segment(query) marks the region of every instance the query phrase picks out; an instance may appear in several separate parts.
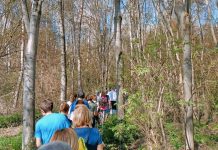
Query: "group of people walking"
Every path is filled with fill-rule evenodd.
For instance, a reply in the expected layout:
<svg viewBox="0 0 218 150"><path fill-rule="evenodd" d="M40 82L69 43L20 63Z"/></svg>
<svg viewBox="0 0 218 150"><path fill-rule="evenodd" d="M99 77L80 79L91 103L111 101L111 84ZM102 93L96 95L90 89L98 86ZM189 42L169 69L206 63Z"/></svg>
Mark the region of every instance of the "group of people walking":
<svg viewBox="0 0 218 150"><path fill-rule="evenodd" d="M68 150L78 150L80 146L78 139L82 138L88 150L103 150L104 146L101 133L99 132L98 128L95 128L96 124L102 124L105 120L109 114L116 114L116 94L115 90L111 90L106 94L105 92L99 93L95 95L86 96L82 93L71 95L69 102L62 102L60 106L59 113L52 113L53 107L53 102L50 100L43 100L40 105L40 110L43 116L42 118L38 120L35 127L35 131L36 145L40 150L52 150L52 147L55 147L56 150L66 147L71 148ZM103 117L103 119L100 118Z"/></svg>

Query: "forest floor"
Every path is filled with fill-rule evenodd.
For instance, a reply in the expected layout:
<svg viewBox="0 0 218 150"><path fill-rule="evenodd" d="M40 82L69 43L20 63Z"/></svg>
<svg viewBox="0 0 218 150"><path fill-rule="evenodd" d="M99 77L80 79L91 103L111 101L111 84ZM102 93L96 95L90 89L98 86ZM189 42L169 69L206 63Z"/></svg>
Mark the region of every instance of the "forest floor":
<svg viewBox="0 0 218 150"><path fill-rule="evenodd" d="M15 136L19 134L20 133L21 133L22 128L21 124L20 126L12 127L4 128L0 128L0 137L4 137ZM6 102L1 97L0 100L0 115L4 115L2 116L10 114L11 112L8 108L7 106L8 106ZM15 111L11 111L13 112Z"/></svg>
<svg viewBox="0 0 218 150"><path fill-rule="evenodd" d="M18 126L16 127L2 128L0 128L0 137L4 137L15 136L19 134L20 132L21 134L22 126Z"/></svg>

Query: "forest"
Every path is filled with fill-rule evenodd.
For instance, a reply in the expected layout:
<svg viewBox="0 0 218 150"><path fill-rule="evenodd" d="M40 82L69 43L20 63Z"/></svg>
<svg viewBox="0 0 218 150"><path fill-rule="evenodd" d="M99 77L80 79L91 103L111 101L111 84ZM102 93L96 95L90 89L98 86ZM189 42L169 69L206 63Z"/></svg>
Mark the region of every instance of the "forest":
<svg viewBox="0 0 218 150"><path fill-rule="evenodd" d="M218 0L212 0L28 0L0 0L0 150L30 150L35 149L34 133L36 121L42 117L39 108L40 102L45 99L51 99L54 103L54 109L57 113L61 102L68 101L71 94L81 92L90 95L113 88L117 88L117 115L110 116L99 129L102 135L106 150L183 150L214 150L218 149L218 30Z"/></svg>

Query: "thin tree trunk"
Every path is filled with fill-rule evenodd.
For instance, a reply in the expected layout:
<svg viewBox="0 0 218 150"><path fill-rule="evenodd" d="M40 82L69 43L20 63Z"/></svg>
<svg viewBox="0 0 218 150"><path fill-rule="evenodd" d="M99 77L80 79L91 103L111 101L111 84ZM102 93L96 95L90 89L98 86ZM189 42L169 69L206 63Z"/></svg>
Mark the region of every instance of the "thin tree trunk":
<svg viewBox="0 0 218 150"><path fill-rule="evenodd" d="M30 25L29 19L30 21L29 17L29 13L27 5L27 1L25 0L20 0L22 1L21 4L22 8L23 18L24 23L27 34L29 35Z"/></svg>
<svg viewBox="0 0 218 150"><path fill-rule="evenodd" d="M209 0L206 0L207 6L208 15L208 19L210 23L210 28L213 39L215 46L217 46L218 45L217 40L215 33L213 24L212 20L212 16L211 9L209 4Z"/></svg>
<svg viewBox="0 0 218 150"><path fill-rule="evenodd" d="M72 53L71 62L71 91L74 92L75 82L74 84L74 79L75 73L74 75L75 69L75 64L76 48L76 40L75 36L76 38L75 33L76 33L75 30L75 23L74 18L75 14L74 9L74 0L72 2L71 10L72 9L71 13L72 19L71 34L72 37L71 42L72 51L71 55Z"/></svg>
<svg viewBox="0 0 218 150"><path fill-rule="evenodd" d="M133 52L134 48L133 41L132 26L132 10L130 10L129 15L129 31L130 45L130 78L131 76L130 85L131 89L133 89ZM128 2L131 3L131 1ZM130 3L129 5L131 5Z"/></svg>
<svg viewBox="0 0 218 150"><path fill-rule="evenodd" d="M59 11L60 15L59 22L59 29L60 31L59 36L60 40L61 56L61 91L60 100L62 101L66 101L67 87L67 81L66 64L66 52L65 37L64 20L64 4L62 0L59 0L58 5L59 3Z"/></svg>
<svg viewBox="0 0 218 150"><path fill-rule="evenodd" d="M183 57L183 68L184 88L184 98L186 103L185 112L185 133L186 149L189 150L194 150L194 138L193 119L193 111L192 88L192 61L191 54L192 56L191 48L190 43L191 45L190 34L190 16L188 15L184 16L182 15L180 16L184 17L184 22L180 22L182 23L182 33L184 46L183 49L184 52ZM186 0L186 2L184 5L186 4L186 10L183 11L185 11L184 14L189 14L190 6L190 0Z"/></svg>
<svg viewBox="0 0 218 150"><path fill-rule="evenodd" d="M81 29L83 14L84 4L84 0L82 0L81 4L80 13L80 20L79 25L78 29L79 27L78 36L78 40L77 45L78 43L77 48L77 62L78 64L77 63L78 77L78 93L84 92L83 91L82 85L81 74L81 61L80 50L81 34Z"/></svg>
<svg viewBox="0 0 218 150"><path fill-rule="evenodd" d="M120 0L115 0L115 18L114 22L115 30L115 47L116 53L115 51L116 63L116 75L117 89L118 107L118 117L121 119L125 118L124 117L124 111L123 104L124 106L123 91L123 80L122 76L123 72L122 52L121 35L121 24L122 20L120 6Z"/></svg>
<svg viewBox="0 0 218 150"><path fill-rule="evenodd" d="M21 38L21 47L20 62L20 66L21 64L19 76L17 82L16 88L14 93L13 102L13 108L16 108L17 106L17 104L19 96L20 87L22 82L23 76L23 55L25 46L24 31L24 24L22 20L22 31L21 35L22 33Z"/></svg>
<svg viewBox="0 0 218 150"><path fill-rule="evenodd" d="M32 150L35 144L33 136L34 132L35 118L35 80L36 60L36 55L38 43L39 26L41 13L42 0L33 0L32 3L32 7L31 11L32 11L31 15L30 20L25 20L27 18L24 18L25 25L29 29L28 40L26 48L24 55L24 76L23 95L23 125L22 150ZM27 13L27 11L25 8L24 11L25 9Z"/></svg>

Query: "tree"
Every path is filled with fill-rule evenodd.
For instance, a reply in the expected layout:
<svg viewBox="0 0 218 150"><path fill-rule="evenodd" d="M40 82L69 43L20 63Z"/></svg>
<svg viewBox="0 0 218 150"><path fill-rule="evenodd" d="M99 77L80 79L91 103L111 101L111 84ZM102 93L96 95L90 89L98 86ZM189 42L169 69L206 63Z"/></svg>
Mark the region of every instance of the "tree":
<svg viewBox="0 0 218 150"><path fill-rule="evenodd" d="M206 0L207 8L208 15L208 19L210 26L210 28L213 39L215 46L218 45L216 36L213 25L212 17L211 8L209 2L209 0Z"/></svg>
<svg viewBox="0 0 218 150"><path fill-rule="evenodd" d="M184 127L185 129L185 133L186 149L189 150L194 150L194 137L193 118L193 109L192 90L192 59L191 54L192 56L191 48L191 44L190 35L191 31L190 20L190 7L191 3L190 0L186 0L185 2L177 2L174 11L175 9L175 14L177 18L179 27L183 40L184 47L183 48L183 86L184 90L185 108L185 123Z"/></svg>
<svg viewBox="0 0 218 150"><path fill-rule="evenodd" d="M123 91L123 80L122 75L123 71L122 52L121 35L121 25L122 19L121 15L120 0L115 0L115 12L114 23L115 45L115 49L116 67L116 78L117 86L118 110L118 117L122 119L123 117L124 119L124 111L123 107L124 101L122 93Z"/></svg>
<svg viewBox="0 0 218 150"><path fill-rule="evenodd" d="M59 11L59 15L60 13L58 20L60 21L58 22L59 30L60 45L61 51L61 93L60 100L62 101L66 101L67 87L67 83L66 66L66 51L65 38L64 21L64 4L62 0L59 0L58 3Z"/></svg>
<svg viewBox="0 0 218 150"><path fill-rule="evenodd" d="M80 17L78 29L79 29L78 33L78 37L76 38L78 38L77 47L77 63L78 79L78 93L83 93L82 83L81 76L81 59L80 50L81 34L82 22L84 7L84 0L81 1L80 10Z"/></svg>
<svg viewBox="0 0 218 150"><path fill-rule="evenodd" d="M16 108L17 106L18 99L19 97L19 93L23 77L23 55L25 47L24 31L24 24L22 19L22 26L21 24L22 28L22 32L21 43L21 53L20 58L21 56L20 61L20 66L21 64L19 76L18 78L16 87L13 98L13 108Z"/></svg>
<svg viewBox="0 0 218 150"><path fill-rule="evenodd" d="M34 122L35 110L35 81L36 59L36 55L38 43L39 25L40 21L42 4L43 0L33 0L32 3L31 14L29 19L29 13L27 9L27 4L26 0L22 0L22 10L25 24L26 30L28 34L28 41L26 47L26 49L24 55L24 75L23 96L23 131L22 150L32 150L34 142L33 138L35 121Z"/></svg>

